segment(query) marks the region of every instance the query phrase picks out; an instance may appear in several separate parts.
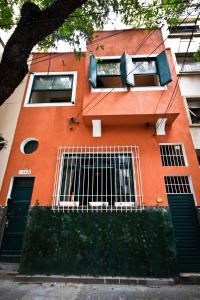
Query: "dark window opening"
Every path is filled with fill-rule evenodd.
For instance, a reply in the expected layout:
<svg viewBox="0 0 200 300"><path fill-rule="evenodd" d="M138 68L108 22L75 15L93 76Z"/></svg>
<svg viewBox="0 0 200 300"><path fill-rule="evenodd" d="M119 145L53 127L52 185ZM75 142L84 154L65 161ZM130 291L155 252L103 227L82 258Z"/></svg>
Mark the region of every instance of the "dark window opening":
<svg viewBox="0 0 200 300"><path fill-rule="evenodd" d="M118 88L122 87L122 85L120 73L120 61L118 60L105 60L97 62L97 88Z"/></svg>
<svg viewBox="0 0 200 300"><path fill-rule="evenodd" d="M194 32L195 33L199 31L199 27L198 25L188 24L183 24L185 25L180 25L176 27L173 27L169 28L169 30L171 34L180 33L190 33Z"/></svg>
<svg viewBox="0 0 200 300"><path fill-rule="evenodd" d="M32 141L28 141L24 146L24 149L23 150L25 154L30 154L36 151L39 145L38 141L34 140L30 140Z"/></svg>
<svg viewBox="0 0 200 300"><path fill-rule="evenodd" d="M71 102L72 98L73 76L74 75L53 75L39 76L37 74L34 78L33 83L31 94L29 101L29 103L33 104L36 103L67 103Z"/></svg>
<svg viewBox="0 0 200 300"><path fill-rule="evenodd" d="M164 166L185 166L185 160L184 156L183 147L181 144L167 144L165 145L160 145L160 150L162 162L163 167Z"/></svg>
<svg viewBox="0 0 200 300"><path fill-rule="evenodd" d="M133 59L133 63L134 69L133 69L135 85L136 87L155 86L159 86L159 79L157 73L156 60L151 58L149 59L142 59L138 60Z"/></svg>
<svg viewBox="0 0 200 300"><path fill-rule="evenodd" d="M198 161L198 162L200 166L200 149L195 149Z"/></svg>
<svg viewBox="0 0 200 300"><path fill-rule="evenodd" d="M191 120L191 123L194 124L200 124L200 98L187 98L187 103L190 116Z"/></svg>
<svg viewBox="0 0 200 300"><path fill-rule="evenodd" d="M108 205L113 205L117 202L135 202L134 189L132 155L128 153L121 154L119 153L114 153L105 154L101 153L97 154L87 154L84 153L80 154L66 154L64 158L60 195L60 202L78 202L80 205L87 206L88 204L102 202Z"/></svg>

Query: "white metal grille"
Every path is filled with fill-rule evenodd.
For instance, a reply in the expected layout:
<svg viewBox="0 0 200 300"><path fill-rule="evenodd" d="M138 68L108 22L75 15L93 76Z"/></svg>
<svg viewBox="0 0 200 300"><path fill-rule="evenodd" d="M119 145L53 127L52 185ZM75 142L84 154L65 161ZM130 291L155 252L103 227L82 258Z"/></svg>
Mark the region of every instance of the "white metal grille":
<svg viewBox="0 0 200 300"><path fill-rule="evenodd" d="M183 146L180 144L161 144L160 146L160 150L162 162L163 167L164 166L186 166L184 153Z"/></svg>
<svg viewBox="0 0 200 300"><path fill-rule="evenodd" d="M189 178L188 176L165 176L165 182L167 193L168 194L190 194L192 193Z"/></svg>
<svg viewBox="0 0 200 300"><path fill-rule="evenodd" d="M143 209L143 201L141 177L139 153L139 146L69 146L59 148L58 152L53 201L53 208L79 210L124 210Z"/></svg>

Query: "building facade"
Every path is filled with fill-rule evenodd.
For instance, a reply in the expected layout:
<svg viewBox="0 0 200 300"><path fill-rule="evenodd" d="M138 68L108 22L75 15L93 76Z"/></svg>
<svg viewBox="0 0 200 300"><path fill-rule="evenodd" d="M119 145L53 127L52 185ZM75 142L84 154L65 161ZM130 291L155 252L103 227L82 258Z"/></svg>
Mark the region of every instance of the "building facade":
<svg viewBox="0 0 200 300"><path fill-rule="evenodd" d="M200 165L200 126L199 128L200 120L199 116L200 106L200 89L199 85L200 75L200 62L196 61L194 55L199 48L200 42L200 21L196 14L196 16L191 16L186 19L180 21L181 25L174 28L165 32L168 34L168 38L166 41L166 46L171 48L174 56L174 59L179 80L180 89L184 100L185 109L188 117L190 129L196 153Z"/></svg>
<svg viewBox="0 0 200 300"><path fill-rule="evenodd" d="M172 54L169 48L165 48L160 28L150 31L138 30L124 30L113 32L105 31L94 33L94 40L89 43L87 52L78 60L70 53L33 54L32 63L26 86L14 139L0 195L0 205L7 205L11 211L21 207L25 211L30 206L38 205L51 206L54 210L93 211L134 211L156 206L167 206L171 203L188 200L196 206L200 205L200 184L199 179L200 171L190 131L188 117L180 91ZM16 233L15 238L20 244L23 236ZM11 234L7 239L12 244Z"/></svg>

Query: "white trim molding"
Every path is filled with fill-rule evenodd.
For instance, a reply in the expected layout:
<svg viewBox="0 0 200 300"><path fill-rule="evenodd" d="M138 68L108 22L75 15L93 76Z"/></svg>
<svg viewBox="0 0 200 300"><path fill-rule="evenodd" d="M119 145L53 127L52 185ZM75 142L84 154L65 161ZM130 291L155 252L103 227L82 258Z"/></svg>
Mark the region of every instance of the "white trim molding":
<svg viewBox="0 0 200 300"><path fill-rule="evenodd" d="M75 101L77 84L77 71L71 71L69 72L36 72L30 75L28 86L24 103L24 107L40 107L66 106L73 106L75 105ZM65 103L61 102L63 103L29 103L29 101L31 93L34 77L36 75L46 76L51 75L73 75L73 82L72 93L71 102Z"/></svg>

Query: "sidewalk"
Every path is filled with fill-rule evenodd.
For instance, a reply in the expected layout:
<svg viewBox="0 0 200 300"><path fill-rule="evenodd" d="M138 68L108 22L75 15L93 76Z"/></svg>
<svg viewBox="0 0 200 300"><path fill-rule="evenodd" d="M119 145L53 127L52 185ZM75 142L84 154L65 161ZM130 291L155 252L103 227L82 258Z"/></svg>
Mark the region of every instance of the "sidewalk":
<svg viewBox="0 0 200 300"><path fill-rule="evenodd" d="M11 279L0 279L0 300L200 300L200 286L191 285L155 286L131 285L122 285L86 284L64 283L59 283L55 282L49 283L29 283L17 282Z"/></svg>

